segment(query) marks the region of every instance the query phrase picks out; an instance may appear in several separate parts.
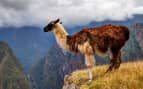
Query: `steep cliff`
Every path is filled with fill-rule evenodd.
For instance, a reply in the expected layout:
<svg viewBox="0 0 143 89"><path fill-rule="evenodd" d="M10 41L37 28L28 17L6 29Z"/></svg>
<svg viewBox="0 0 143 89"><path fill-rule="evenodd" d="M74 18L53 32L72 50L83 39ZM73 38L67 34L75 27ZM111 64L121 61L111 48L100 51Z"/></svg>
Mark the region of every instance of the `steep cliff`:
<svg viewBox="0 0 143 89"><path fill-rule="evenodd" d="M46 56L33 67L30 74L31 74L32 80L34 84L33 85L34 88L39 89L61 89L61 88L63 84L63 80L65 75L70 73L74 70L84 68L83 57L82 55L77 55L64 52L56 45L55 45L51 47L48 52L47 56Z"/></svg>
<svg viewBox="0 0 143 89"><path fill-rule="evenodd" d="M143 23L137 23L135 24L134 24L129 27L130 31L130 37L127 43L123 49L122 50L122 57L124 60L125 61L129 61L141 59L143 58L143 47L142 49L143 45L142 47L143 43L143 38L142 40L143 34Z"/></svg>
<svg viewBox="0 0 143 89"><path fill-rule="evenodd" d="M135 29L135 33L136 35L135 36L138 42L139 42L139 47L140 45L141 50L143 50L143 23L137 23L132 27Z"/></svg>
<svg viewBox="0 0 143 89"><path fill-rule="evenodd" d="M30 83L26 77L26 75L25 75L21 66L21 65L18 60L14 55L12 51L6 43L2 42L0 42L0 89L32 89L31 85L30 84Z"/></svg>

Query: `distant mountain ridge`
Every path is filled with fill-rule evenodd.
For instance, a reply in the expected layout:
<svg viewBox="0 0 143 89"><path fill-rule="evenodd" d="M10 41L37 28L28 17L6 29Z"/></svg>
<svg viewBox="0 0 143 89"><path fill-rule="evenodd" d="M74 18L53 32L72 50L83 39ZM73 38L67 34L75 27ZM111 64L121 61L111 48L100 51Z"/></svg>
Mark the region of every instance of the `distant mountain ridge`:
<svg viewBox="0 0 143 89"><path fill-rule="evenodd" d="M37 27L18 27L20 28L12 27L1 27L0 30L0 41L3 41L9 44L13 50L14 52L20 60L25 71L28 71L33 63L40 59L47 53L48 47L52 46L51 45L50 42L54 43L53 42L52 40L52 36L50 37L46 37L53 34L49 33L49 34L44 33L42 29Z"/></svg>

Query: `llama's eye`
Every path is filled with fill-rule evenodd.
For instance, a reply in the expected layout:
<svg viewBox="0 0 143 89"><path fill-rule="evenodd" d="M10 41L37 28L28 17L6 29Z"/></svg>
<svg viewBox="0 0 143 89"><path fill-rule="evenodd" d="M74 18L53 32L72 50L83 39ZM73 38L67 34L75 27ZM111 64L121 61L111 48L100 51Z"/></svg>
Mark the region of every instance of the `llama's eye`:
<svg viewBox="0 0 143 89"><path fill-rule="evenodd" d="M62 24L62 22L59 23Z"/></svg>
<svg viewBox="0 0 143 89"><path fill-rule="evenodd" d="M52 25L54 25L53 21L51 24Z"/></svg>

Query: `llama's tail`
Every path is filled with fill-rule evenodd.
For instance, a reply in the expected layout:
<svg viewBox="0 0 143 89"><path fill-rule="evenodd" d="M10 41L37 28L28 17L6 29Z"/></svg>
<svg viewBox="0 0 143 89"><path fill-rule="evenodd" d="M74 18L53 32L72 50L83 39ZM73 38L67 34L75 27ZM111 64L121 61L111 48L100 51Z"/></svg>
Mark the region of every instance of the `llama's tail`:
<svg viewBox="0 0 143 89"><path fill-rule="evenodd" d="M129 29L128 28L124 26L120 26L120 29L121 27L124 31L125 40L127 41L129 38Z"/></svg>

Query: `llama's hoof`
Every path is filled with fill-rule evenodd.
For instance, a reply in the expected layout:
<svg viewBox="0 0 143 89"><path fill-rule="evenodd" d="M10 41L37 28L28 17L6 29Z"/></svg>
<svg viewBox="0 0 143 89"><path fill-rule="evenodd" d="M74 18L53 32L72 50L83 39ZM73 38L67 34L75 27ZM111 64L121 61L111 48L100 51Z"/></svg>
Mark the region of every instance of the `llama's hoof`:
<svg viewBox="0 0 143 89"><path fill-rule="evenodd" d="M91 82L92 80L93 79L89 79L88 82Z"/></svg>
<svg viewBox="0 0 143 89"><path fill-rule="evenodd" d="M117 63L114 67L115 70L118 70L120 66L120 63Z"/></svg>

